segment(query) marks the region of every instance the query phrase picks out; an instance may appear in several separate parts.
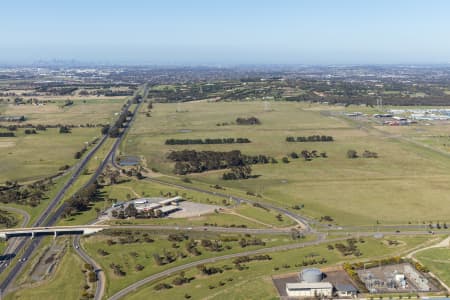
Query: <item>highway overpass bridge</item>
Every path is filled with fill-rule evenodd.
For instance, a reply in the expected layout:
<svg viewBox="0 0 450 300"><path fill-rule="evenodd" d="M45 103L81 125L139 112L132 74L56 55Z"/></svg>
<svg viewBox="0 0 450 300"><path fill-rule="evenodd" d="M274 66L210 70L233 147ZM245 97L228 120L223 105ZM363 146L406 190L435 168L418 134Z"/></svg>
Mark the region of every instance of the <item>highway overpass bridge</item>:
<svg viewBox="0 0 450 300"><path fill-rule="evenodd" d="M15 237L20 237L29 236L33 238L36 236L42 236L51 235L55 237L62 235L87 235L95 233L103 230L109 226L88 225L86 226L65 226L43 227L20 228L0 230L0 238L7 239Z"/></svg>

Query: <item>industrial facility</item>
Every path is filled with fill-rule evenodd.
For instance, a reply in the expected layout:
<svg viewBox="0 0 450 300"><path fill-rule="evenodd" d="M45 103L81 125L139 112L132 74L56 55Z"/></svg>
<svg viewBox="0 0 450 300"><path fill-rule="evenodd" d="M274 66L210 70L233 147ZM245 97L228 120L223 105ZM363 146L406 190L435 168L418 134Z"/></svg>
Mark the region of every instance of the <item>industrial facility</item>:
<svg viewBox="0 0 450 300"><path fill-rule="evenodd" d="M350 298L355 297L358 291L349 279L346 273L341 270L336 270L330 271L329 275L316 268L308 268L299 272L296 278L284 278L282 281L285 282L285 289L282 293L288 297L302 297L309 298L313 297L330 298L336 296L340 298ZM279 290L280 282L276 283ZM293 282L293 279L296 279L297 282Z"/></svg>
<svg viewBox="0 0 450 300"><path fill-rule="evenodd" d="M300 282L292 283L286 283L286 292L288 296L293 297L311 297L318 296L327 297L331 297L333 293L333 287L331 283L327 282L321 282L324 276L321 270L314 268L309 268L301 271L298 276Z"/></svg>
<svg viewBox="0 0 450 300"><path fill-rule="evenodd" d="M162 198L142 198L134 200L133 203L138 213L147 213L152 211L155 212L159 211L158 214L162 214L164 216L176 211L180 209L178 205L180 201L183 201L182 197L176 196L177 197L167 198L168 199Z"/></svg>
<svg viewBox="0 0 450 300"><path fill-rule="evenodd" d="M152 198L141 198L126 202L121 202L113 204L111 208L108 210L108 214L112 216L114 211L127 211L130 205L134 206L137 216L150 217L164 217L182 209L179 205L180 202L183 201L182 197L178 196L170 198L162 198L158 197Z"/></svg>
<svg viewBox="0 0 450 300"><path fill-rule="evenodd" d="M424 292L439 291L439 287L423 274L418 271L409 263L403 263L401 264L389 265L369 268L369 269L358 270L358 275L363 282L370 293L399 293Z"/></svg>

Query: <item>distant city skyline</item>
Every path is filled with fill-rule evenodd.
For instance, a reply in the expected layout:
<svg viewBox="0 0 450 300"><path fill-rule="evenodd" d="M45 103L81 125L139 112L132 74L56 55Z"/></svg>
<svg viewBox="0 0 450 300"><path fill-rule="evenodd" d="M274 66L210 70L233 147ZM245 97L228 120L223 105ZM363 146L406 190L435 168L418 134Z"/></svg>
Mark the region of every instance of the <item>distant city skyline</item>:
<svg viewBox="0 0 450 300"><path fill-rule="evenodd" d="M450 2L442 0L428 1L409 0L347 1L318 0L310 1L254 1L208 1L204 0L182 1L171 0L163 1L109 1L103 0L91 1L20 0L3 2L0 6L3 13L0 19L0 64L27 64L42 60L72 60L105 64L160 65L217 65L265 64L450 64L450 18L446 17L450 9Z"/></svg>

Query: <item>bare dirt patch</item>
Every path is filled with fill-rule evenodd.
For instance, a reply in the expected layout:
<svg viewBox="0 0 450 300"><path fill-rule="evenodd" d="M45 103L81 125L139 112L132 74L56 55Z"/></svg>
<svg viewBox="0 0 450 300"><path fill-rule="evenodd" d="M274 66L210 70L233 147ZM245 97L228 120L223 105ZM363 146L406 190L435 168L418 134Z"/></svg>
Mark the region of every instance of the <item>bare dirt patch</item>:
<svg viewBox="0 0 450 300"><path fill-rule="evenodd" d="M0 141L0 148L6 148L13 147L17 144L13 141Z"/></svg>

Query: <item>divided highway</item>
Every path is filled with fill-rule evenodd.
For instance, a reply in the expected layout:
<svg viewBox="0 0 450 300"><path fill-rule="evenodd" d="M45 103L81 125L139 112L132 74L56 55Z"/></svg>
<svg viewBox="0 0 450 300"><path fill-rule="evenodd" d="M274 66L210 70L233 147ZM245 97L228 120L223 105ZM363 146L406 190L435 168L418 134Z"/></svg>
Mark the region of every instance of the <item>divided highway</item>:
<svg viewBox="0 0 450 300"><path fill-rule="evenodd" d="M101 139L97 143L81 160L74 170L73 174L69 180L64 184L63 188L59 191L39 217L32 225L32 227L43 226L51 226L57 222L64 210L65 204L60 205L52 215L52 213L63 198L68 189L74 184L87 164L101 146L104 144L108 137L107 135L103 135ZM30 257L34 251L40 244L41 238L38 237L30 241L27 239L22 239L14 249L7 249L16 253L16 254L23 250L23 254L21 256L24 261L16 263L9 272L9 273L0 285L0 291L3 293L8 290L11 284L24 268L26 264L24 260ZM129 125L120 136L115 141L108 154L101 163L99 167L91 178L84 186L85 187L95 181L118 148L122 140L129 128ZM132 121L134 118L136 113L142 103L138 103L133 112ZM129 100L123 110L128 110L133 102ZM0 266L0 273L4 270L6 270ZM148 87L146 84L145 93L147 92Z"/></svg>

